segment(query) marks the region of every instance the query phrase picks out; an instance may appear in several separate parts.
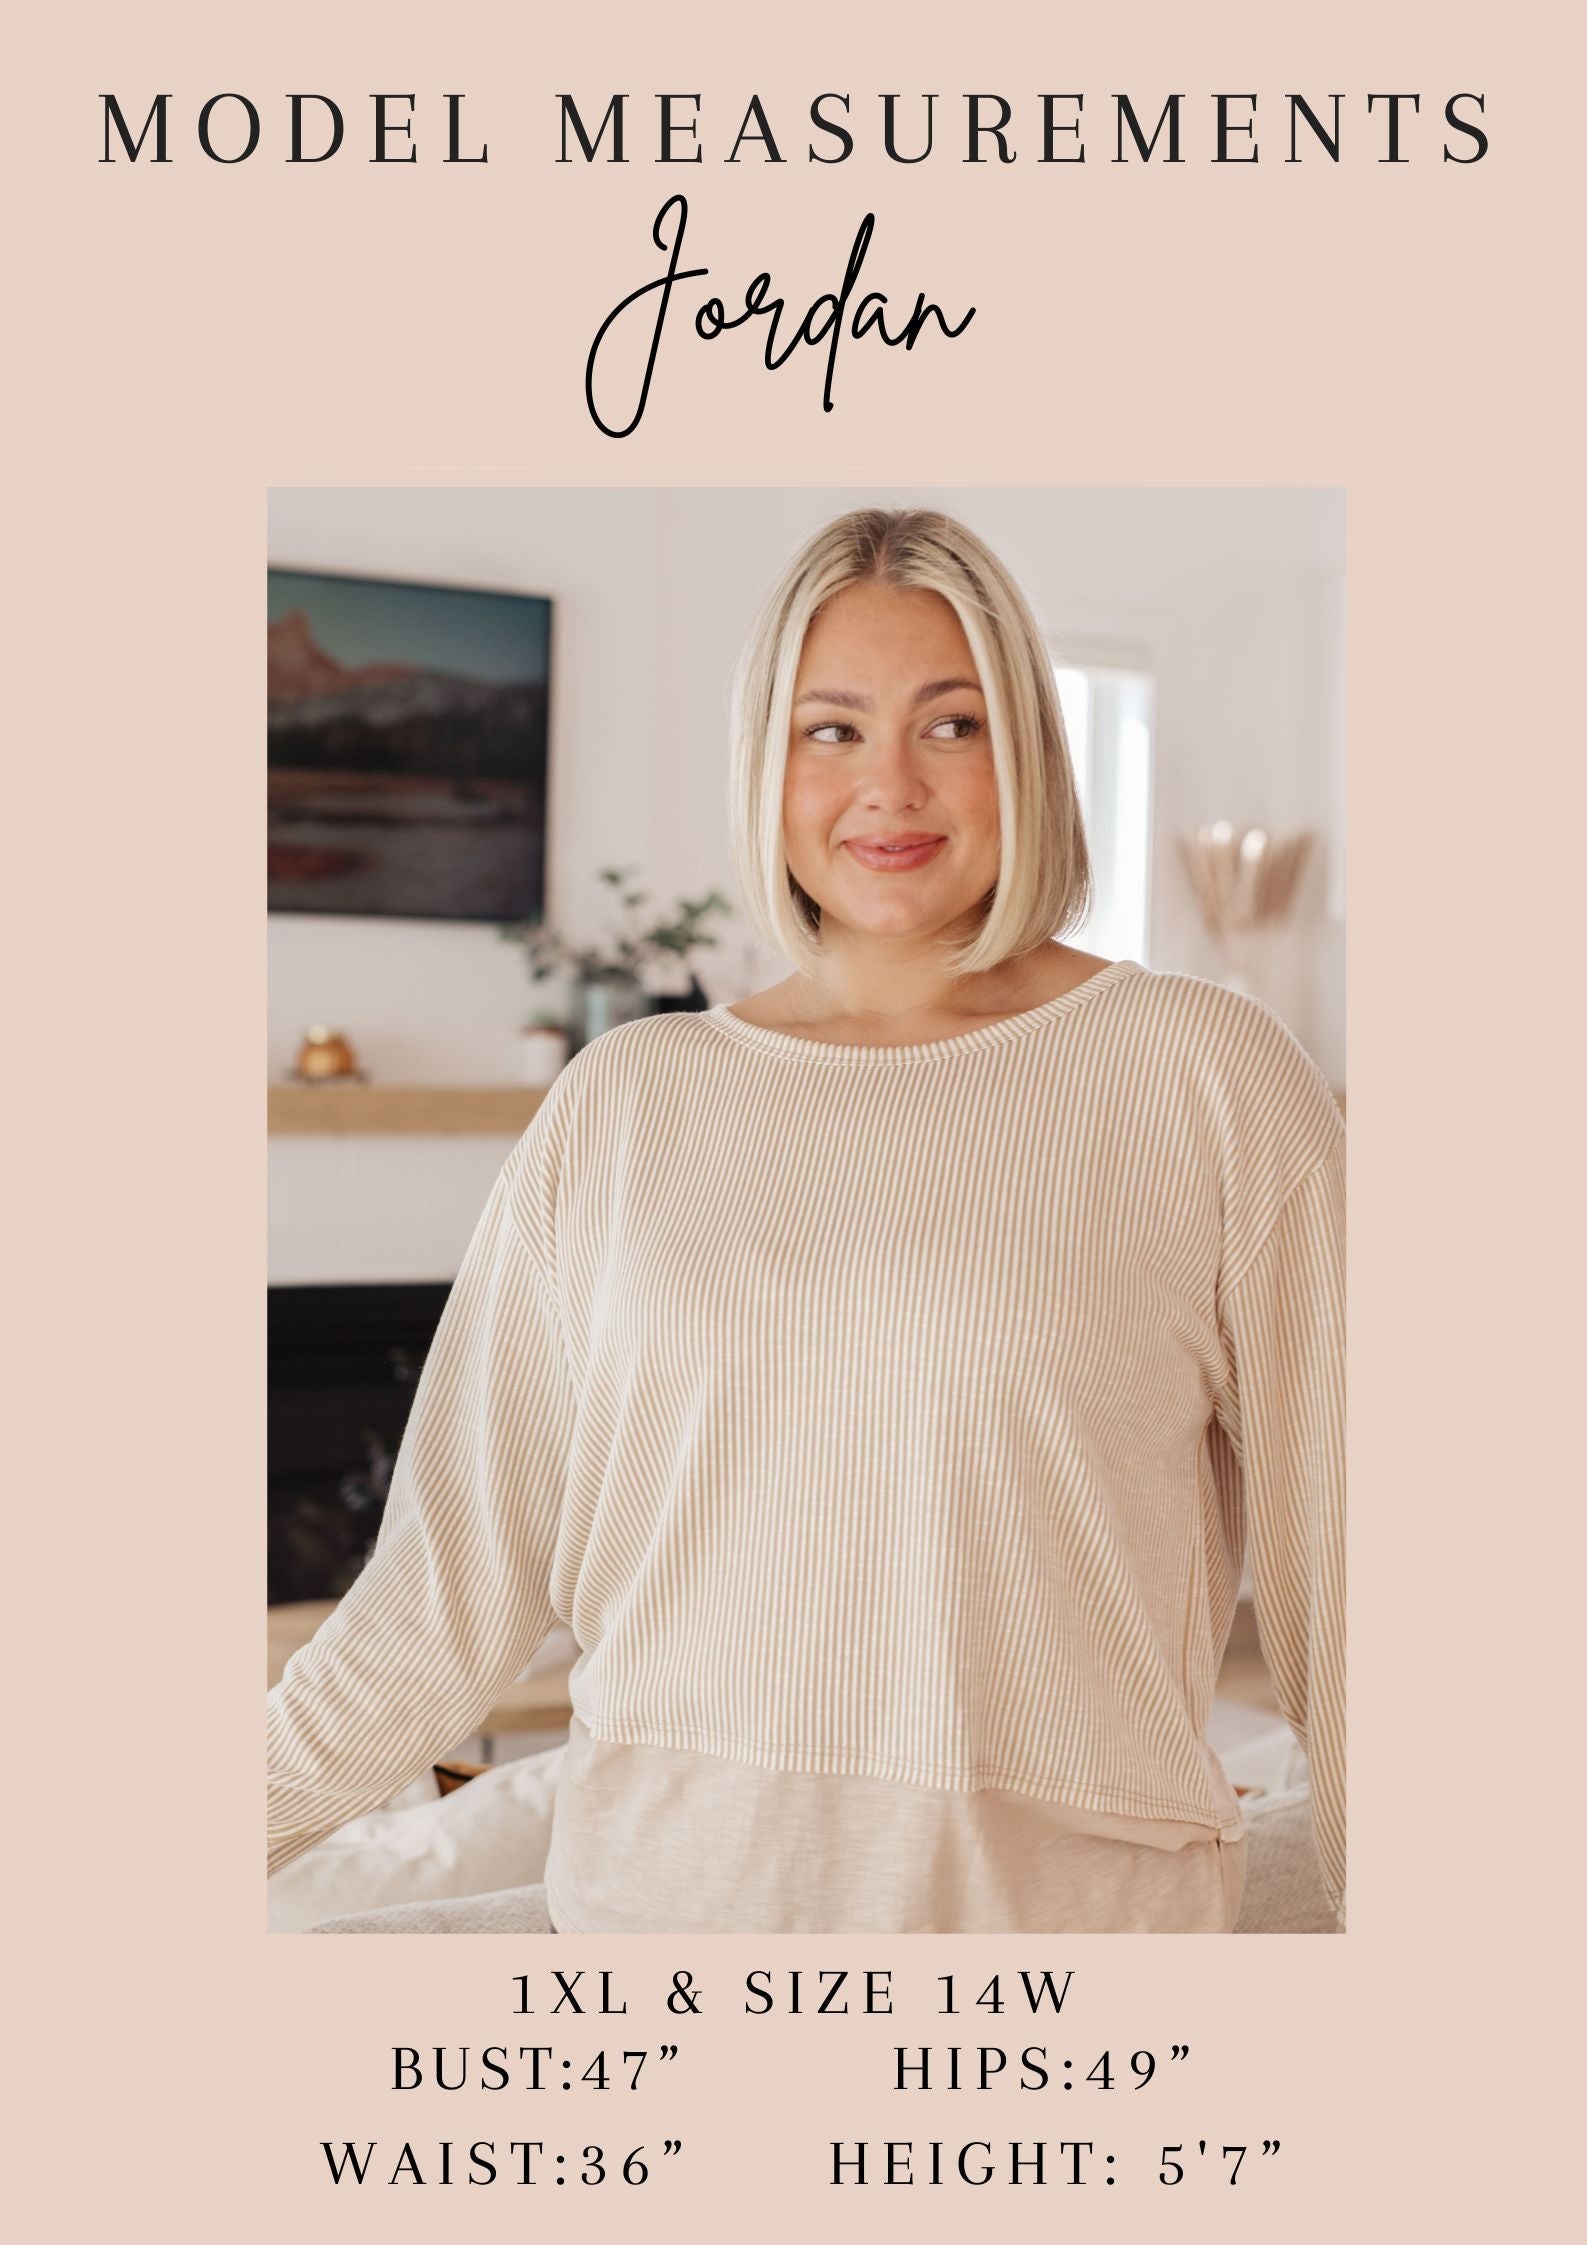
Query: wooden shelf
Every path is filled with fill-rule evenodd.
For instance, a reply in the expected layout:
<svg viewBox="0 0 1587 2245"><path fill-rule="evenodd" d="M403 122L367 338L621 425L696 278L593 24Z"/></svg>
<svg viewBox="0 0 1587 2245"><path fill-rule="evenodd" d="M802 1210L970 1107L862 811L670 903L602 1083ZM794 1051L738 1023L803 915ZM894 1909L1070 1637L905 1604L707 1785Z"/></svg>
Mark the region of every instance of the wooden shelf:
<svg viewBox="0 0 1587 2245"><path fill-rule="evenodd" d="M509 1085L486 1086L331 1084L316 1087L273 1083L268 1091L268 1130L271 1135L355 1136L360 1135L437 1135L516 1136L528 1127L544 1096L543 1090ZM1343 1116L1346 1095L1339 1089L1334 1094Z"/></svg>
<svg viewBox="0 0 1587 2245"><path fill-rule="evenodd" d="M271 1135L439 1135L516 1136L526 1129L544 1097L543 1090L509 1085L480 1086L347 1084L330 1083L322 1085L271 1084L268 1093L268 1130Z"/></svg>

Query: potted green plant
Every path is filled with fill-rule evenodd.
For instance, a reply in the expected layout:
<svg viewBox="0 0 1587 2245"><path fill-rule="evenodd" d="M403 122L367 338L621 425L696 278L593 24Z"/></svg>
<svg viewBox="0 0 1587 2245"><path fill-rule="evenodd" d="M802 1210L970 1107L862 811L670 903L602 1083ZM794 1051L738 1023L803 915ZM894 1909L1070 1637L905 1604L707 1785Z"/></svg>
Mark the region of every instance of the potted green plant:
<svg viewBox="0 0 1587 2245"><path fill-rule="evenodd" d="M598 868L598 879L617 894L618 910L605 940L592 945L574 945L540 918L500 925L501 936L522 946L532 979L538 983L561 971L573 978L572 1016L567 1024L571 1049L576 1050L606 1029L647 1012L670 981L692 980L688 964L697 950L716 946L717 938L706 925L714 914L731 914L729 902L713 889L698 899L678 899L664 917L652 916L650 894L635 883L636 867Z"/></svg>

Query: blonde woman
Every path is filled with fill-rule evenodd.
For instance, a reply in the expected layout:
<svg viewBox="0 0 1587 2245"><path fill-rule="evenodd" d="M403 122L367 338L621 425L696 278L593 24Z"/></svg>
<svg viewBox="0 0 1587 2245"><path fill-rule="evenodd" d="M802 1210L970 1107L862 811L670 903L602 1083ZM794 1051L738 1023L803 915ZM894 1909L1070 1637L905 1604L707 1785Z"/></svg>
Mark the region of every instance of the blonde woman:
<svg viewBox="0 0 1587 2245"><path fill-rule="evenodd" d="M1232 1932L1244 1883L1244 1820L1204 1730L1248 1549L1262 1639L1284 1713L1309 1754L1319 1866L1343 1925L1342 1296L1343 1125L1321 1072L1270 1010L1217 984L1065 944L1088 906L1089 866L1049 656L1020 591L981 540L942 513L867 509L830 523L796 557L755 629L739 678L731 800L741 902L793 971L744 1003L644 1018L597 1038L563 1071L496 1181L427 1358L372 1560L271 1697L271 1868L394 1791L468 1734L560 1617L580 1646L544 1892L553 1931Z"/></svg>

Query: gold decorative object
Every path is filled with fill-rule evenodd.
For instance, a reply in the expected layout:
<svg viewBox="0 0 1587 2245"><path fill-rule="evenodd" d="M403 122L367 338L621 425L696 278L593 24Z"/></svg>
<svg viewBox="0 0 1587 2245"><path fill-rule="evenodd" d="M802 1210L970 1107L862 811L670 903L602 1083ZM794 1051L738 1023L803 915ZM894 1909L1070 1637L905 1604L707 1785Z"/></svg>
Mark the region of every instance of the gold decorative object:
<svg viewBox="0 0 1587 2245"><path fill-rule="evenodd" d="M1251 987L1242 966L1248 964L1252 937L1257 930L1270 929L1288 919L1315 837L1307 831L1282 839L1257 826L1236 830L1228 820L1218 820L1179 838L1179 848L1205 925L1224 958L1231 981L1239 988Z"/></svg>
<svg viewBox="0 0 1587 2245"><path fill-rule="evenodd" d="M298 1052L291 1079L302 1083L321 1083L367 1080L358 1065L350 1042L343 1034L324 1025L314 1025L307 1030Z"/></svg>

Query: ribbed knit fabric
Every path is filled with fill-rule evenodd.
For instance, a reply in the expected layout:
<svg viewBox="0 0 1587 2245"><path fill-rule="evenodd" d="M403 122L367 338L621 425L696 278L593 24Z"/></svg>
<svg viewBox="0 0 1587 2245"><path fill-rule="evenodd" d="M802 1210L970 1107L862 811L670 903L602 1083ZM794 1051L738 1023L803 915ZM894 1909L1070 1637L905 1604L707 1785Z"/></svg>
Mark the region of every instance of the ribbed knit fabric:
<svg viewBox="0 0 1587 2245"><path fill-rule="evenodd" d="M1342 1914L1344 1886L1343 1124L1324 1078L1290 1031L1255 998L1122 959L1035 1010L929 1044L878 1047L818 1041L751 1025L727 1009L647 1017L598 1037L562 1072L501 1171L463 1260L419 1382L376 1547L363 1573L269 1698L269 1865L275 1869L467 1738L559 1617L579 1642L572 1703L590 1739L776 1771L881 1780L957 1796L993 1789L1063 1806L1076 1829L1161 1838L1165 1824L1238 1838L1243 1819L1204 1732L1249 1536L1259 1630L1285 1715L1308 1751L1323 1876Z"/></svg>

